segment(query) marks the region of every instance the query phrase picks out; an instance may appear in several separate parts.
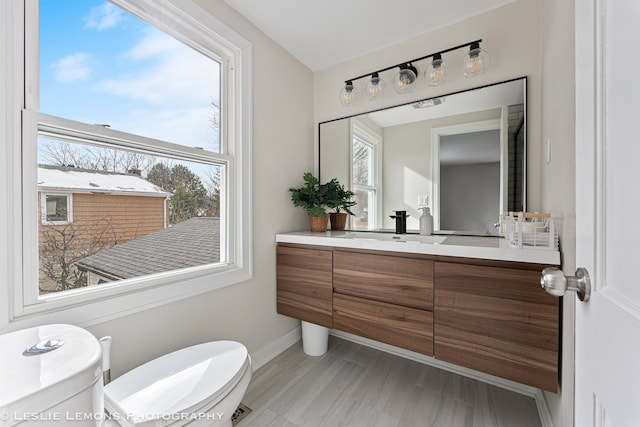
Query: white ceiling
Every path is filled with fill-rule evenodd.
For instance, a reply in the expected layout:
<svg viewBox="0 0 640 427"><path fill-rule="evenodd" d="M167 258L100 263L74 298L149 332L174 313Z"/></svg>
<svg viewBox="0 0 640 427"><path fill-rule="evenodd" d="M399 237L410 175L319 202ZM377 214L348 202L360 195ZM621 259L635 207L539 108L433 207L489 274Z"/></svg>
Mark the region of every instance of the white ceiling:
<svg viewBox="0 0 640 427"><path fill-rule="evenodd" d="M302 0L224 0L231 6L311 69L317 71L437 29L485 12L517 0Z"/></svg>

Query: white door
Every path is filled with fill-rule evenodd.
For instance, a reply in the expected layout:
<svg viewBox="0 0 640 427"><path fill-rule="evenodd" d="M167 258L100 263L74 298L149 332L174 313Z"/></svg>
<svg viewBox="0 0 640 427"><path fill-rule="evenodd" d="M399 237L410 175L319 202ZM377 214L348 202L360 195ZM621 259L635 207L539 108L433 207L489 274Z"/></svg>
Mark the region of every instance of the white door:
<svg viewBox="0 0 640 427"><path fill-rule="evenodd" d="M576 302L576 346L575 427L597 426L640 427L640 35L640 0L576 0L576 155L577 215L576 266L588 268L592 281L593 291L589 303Z"/></svg>

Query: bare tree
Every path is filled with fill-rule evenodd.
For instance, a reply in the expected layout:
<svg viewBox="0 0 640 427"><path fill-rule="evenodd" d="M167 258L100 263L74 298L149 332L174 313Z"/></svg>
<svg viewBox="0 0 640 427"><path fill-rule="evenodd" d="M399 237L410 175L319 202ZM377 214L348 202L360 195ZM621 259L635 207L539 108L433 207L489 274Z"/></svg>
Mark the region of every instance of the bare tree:
<svg viewBox="0 0 640 427"><path fill-rule="evenodd" d="M65 142L49 140L40 143L45 147L40 162L52 165L85 168L90 168L86 154L83 148L76 144L70 144Z"/></svg>
<svg viewBox="0 0 640 427"><path fill-rule="evenodd" d="M48 165L74 167L84 169L118 173L127 173L133 171L140 171L141 175L148 173L156 162L156 157L148 154L118 149L76 144L59 141L48 140L40 143L41 150L41 154L40 162Z"/></svg>
<svg viewBox="0 0 640 427"><path fill-rule="evenodd" d="M364 184L368 183L370 171L369 167L370 161L371 151L369 146L357 140L354 140L353 145L353 162L352 160L353 168L353 182L360 184Z"/></svg>
<svg viewBox="0 0 640 427"><path fill-rule="evenodd" d="M136 171L140 171L142 176L146 176L157 161L156 157L154 156L137 152L126 151L121 153L119 160L120 164L120 170L127 172Z"/></svg>
<svg viewBox="0 0 640 427"><path fill-rule="evenodd" d="M56 292L86 286L87 282L86 273L78 269L76 262L103 249L117 244L116 234L110 217L105 217L99 220L82 223L43 226L40 242L40 292Z"/></svg>
<svg viewBox="0 0 640 427"><path fill-rule="evenodd" d="M352 148L353 152L353 158L352 163L353 167L352 171L354 184L367 185L369 184L371 157L371 147L357 139L354 139ZM354 188L355 196L355 200L358 202L352 209L355 214L356 221L363 222L368 221L368 192L362 189Z"/></svg>
<svg viewBox="0 0 640 427"><path fill-rule="evenodd" d="M214 130L219 131L220 125L220 108L218 104L215 100L212 99L211 104L213 111L209 117L209 119L210 127Z"/></svg>
<svg viewBox="0 0 640 427"><path fill-rule="evenodd" d="M220 109L219 105L216 101L212 99L210 105L211 103L212 111L209 117L209 125L212 130L216 136L215 141L210 141L214 147L213 151L220 151Z"/></svg>
<svg viewBox="0 0 640 427"><path fill-rule="evenodd" d="M95 147L91 147L86 149L88 157L90 158L92 163L90 169L109 172L127 172L125 171L118 170L119 158L119 150L115 149L107 149Z"/></svg>
<svg viewBox="0 0 640 427"><path fill-rule="evenodd" d="M207 190L208 197L210 201L211 205L211 216L218 217L220 214L220 200L222 180L221 171L222 166L219 166L214 169L207 170L206 175L205 183Z"/></svg>

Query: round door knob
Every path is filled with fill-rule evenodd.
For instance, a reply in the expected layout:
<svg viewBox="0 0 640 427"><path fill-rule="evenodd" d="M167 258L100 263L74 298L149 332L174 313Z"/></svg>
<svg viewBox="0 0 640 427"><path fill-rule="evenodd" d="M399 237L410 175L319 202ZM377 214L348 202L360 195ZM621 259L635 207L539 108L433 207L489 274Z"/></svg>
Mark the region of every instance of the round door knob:
<svg viewBox="0 0 640 427"><path fill-rule="evenodd" d="M551 295L558 297L565 295L567 291L575 291L581 301L586 302L589 300L591 292L590 278L586 269L582 268L578 268L574 276L565 276L563 272L558 268L554 267L549 267L542 270L541 285L544 290Z"/></svg>

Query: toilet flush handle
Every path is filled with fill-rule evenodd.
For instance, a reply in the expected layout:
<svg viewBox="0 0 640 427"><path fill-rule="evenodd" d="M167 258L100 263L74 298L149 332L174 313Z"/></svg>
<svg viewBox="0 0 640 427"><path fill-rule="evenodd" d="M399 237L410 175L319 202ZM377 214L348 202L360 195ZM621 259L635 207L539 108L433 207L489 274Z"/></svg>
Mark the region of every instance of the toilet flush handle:
<svg viewBox="0 0 640 427"><path fill-rule="evenodd" d="M47 339L33 345L24 351L23 354L25 356L29 356L38 355L52 351L58 349L64 345L64 341L59 339Z"/></svg>
<svg viewBox="0 0 640 427"><path fill-rule="evenodd" d="M99 339L102 349L102 359L103 381L104 385L108 384L111 380L110 373L110 353L111 349L112 337L110 336L106 336Z"/></svg>

